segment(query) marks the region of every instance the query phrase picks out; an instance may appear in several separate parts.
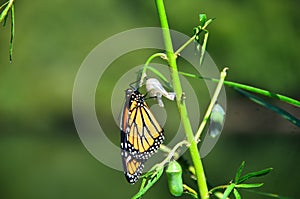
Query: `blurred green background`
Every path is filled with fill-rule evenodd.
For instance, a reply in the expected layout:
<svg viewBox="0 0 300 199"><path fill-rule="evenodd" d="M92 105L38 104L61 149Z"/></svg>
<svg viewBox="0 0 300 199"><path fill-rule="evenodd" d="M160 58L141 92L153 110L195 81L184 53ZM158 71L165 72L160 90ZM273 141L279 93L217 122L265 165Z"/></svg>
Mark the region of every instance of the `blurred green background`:
<svg viewBox="0 0 300 199"><path fill-rule="evenodd" d="M126 182L122 172L107 167L92 157L81 143L73 123L71 104L73 82L81 63L87 55L97 44L115 34L132 28L152 26L160 26L154 2L137 0L125 1L120 0L100 1L93 0L81 1L76 0L72 1L61 0L43 1L33 1L17 1L15 7L16 30L14 48L13 63L9 64L8 55L10 27L0 28L0 155L0 197L8 199L63 198L129 198L139 189L138 185L132 186ZM300 38L300 16L298 10L300 2L296 0L251 0L204 1L188 0L175 1L165 0L171 28L192 35L192 28L198 24L198 13L206 13L210 18L217 18L209 28L210 32L208 51L219 67L230 66L228 80L250 84L299 99L300 58L299 54ZM231 90L227 89L228 108L225 128L221 138L214 149L204 160L208 181L213 185L228 183L233 178L235 169L246 159L246 171L271 167L275 168L271 174L262 179L256 180L266 182L262 190L296 198L299 193L299 152L300 130L276 114L249 101ZM166 177L164 177L143 198L174 198L168 193ZM119 140L119 130L113 120L106 120L105 125L110 126L112 139ZM270 99L273 103L300 117L299 109ZM111 117L108 109L98 107L102 117ZM243 192L244 198L266 198ZM102 92L103 98L97 97L97 104L101 104L107 94ZM130 59L119 68L130 66ZM144 55L138 62L142 64L148 55ZM105 85L111 85L110 78L106 78ZM119 97L124 98L124 92Z"/></svg>

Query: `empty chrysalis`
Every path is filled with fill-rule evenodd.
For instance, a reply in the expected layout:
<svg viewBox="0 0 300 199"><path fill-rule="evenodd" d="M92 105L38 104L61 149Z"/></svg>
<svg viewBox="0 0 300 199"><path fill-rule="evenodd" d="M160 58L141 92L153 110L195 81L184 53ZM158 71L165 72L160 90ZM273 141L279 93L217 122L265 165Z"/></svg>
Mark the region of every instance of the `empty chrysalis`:
<svg viewBox="0 0 300 199"><path fill-rule="evenodd" d="M164 107L163 101L162 100L162 96L166 97L168 99L173 101L174 100L176 95L175 92L167 92L161 84L156 78L150 78L146 80L146 88L149 93L150 96L152 97L156 97L159 105L160 107Z"/></svg>
<svg viewBox="0 0 300 199"><path fill-rule="evenodd" d="M214 138L218 136L222 130L224 123L225 116L225 112L221 105L217 104L215 104L213 108L211 113L210 120L209 135Z"/></svg>

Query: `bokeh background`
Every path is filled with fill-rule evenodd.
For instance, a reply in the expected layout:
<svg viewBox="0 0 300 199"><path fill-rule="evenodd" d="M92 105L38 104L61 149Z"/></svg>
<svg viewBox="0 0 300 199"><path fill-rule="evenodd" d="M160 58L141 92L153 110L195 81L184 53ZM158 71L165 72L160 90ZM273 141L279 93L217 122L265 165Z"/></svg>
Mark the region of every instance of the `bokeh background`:
<svg viewBox="0 0 300 199"><path fill-rule="evenodd" d="M133 187L127 183L122 172L107 167L92 157L81 143L73 123L71 106L73 82L81 63L90 51L99 43L114 34L133 28L152 26L160 26L154 1L133 0L129 1L118 0L102 1L90 0L82 1L76 0L70 1L62 0L42 1L16 1L15 10L16 27L13 62L9 63L8 55L10 27L0 27L0 197L8 199L63 198L79 199L84 198L128 198L138 191L139 183ZM300 2L296 0L251 0L204 1L188 0L175 1L165 0L166 6L171 28L192 36L192 28L198 24L198 13L206 13L209 17L217 19L209 26L210 34L208 51L219 67L230 66L228 80L250 84L299 99L300 58L299 54L300 38L300 16L298 10ZM221 138L212 152L203 160L209 183L213 185L226 184L233 178L236 169L242 161L246 160L246 172L269 167L275 168L270 175L256 181L265 182L265 186L258 190L277 193L295 198L299 195L299 152L300 130L276 114L251 102L234 91L227 88L228 109L225 128ZM111 93L110 89L114 80L108 76L102 83L106 89L97 99L99 118L112 118L108 108L100 106ZM166 177L163 177L143 198L174 198L168 193ZM133 60L142 65L148 55L144 54L135 57L131 55L116 69L109 72L115 75L127 69ZM106 119L105 125L111 128L110 137L116 144L119 139L119 130L113 120ZM300 117L299 108L273 100L268 101L277 105ZM248 193L242 192L244 198L266 198ZM122 92L119 97L124 97Z"/></svg>

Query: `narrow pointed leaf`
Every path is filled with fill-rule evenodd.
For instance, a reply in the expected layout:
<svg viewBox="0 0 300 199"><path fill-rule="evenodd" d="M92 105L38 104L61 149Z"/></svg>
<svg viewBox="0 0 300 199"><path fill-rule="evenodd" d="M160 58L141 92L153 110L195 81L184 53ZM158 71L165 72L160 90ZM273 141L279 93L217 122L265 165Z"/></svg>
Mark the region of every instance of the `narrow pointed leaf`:
<svg viewBox="0 0 300 199"><path fill-rule="evenodd" d="M268 169L264 169L259 171L249 173L243 176L238 180L238 184L242 183L250 178L254 177L258 177L263 176L267 174L272 170L274 169L272 168L266 168Z"/></svg>
<svg viewBox="0 0 300 199"><path fill-rule="evenodd" d="M253 183L251 184L239 184L234 187L238 188L255 188L263 186L264 183Z"/></svg>
<svg viewBox="0 0 300 199"><path fill-rule="evenodd" d="M231 193L235 186L235 184L233 183L229 185L226 189L222 198L222 199L226 199Z"/></svg>
<svg viewBox="0 0 300 199"><path fill-rule="evenodd" d="M12 2L8 1L9 2L5 3L6 6L3 10L0 15L0 22L2 22L7 15L10 9ZM1 9L3 5L4 7L4 3L1 7Z"/></svg>
<svg viewBox="0 0 300 199"><path fill-rule="evenodd" d="M241 199L241 196L236 188L235 190L234 188L233 192L236 199Z"/></svg>
<svg viewBox="0 0 300 199"><path fill-rule="evenodd" d="M9 15L5 15L3 21L3 27L7 26L6 25L7 20L8 16Z"/></svg>
<svg viewBox="0 0 300 199"><path fill-rule="evenodd" d="M141 187L138 193L132 197L132 199L136 199L140 198L155 184L161 176L163 172L164 168L163 167L159 167L153 172L151 171L144 175L150 178L145 178L143 179ZM151 175L149 174L150 172L151 174Z"/></svg>
<svg viewBox="0 0 300 199"><path fill-rule="evenodd" d="M193 198L198 199L198 193L196 191L185 184L183 184L184 192L186 194L192 197Z"/></svg>
<svg viewBox="0 0 300 199"><path fill-rule="evenodd" d="M9 54L9 58L11 62L12 60L13 48L13 44L15 32L15 28L14 17L14 4L12 4L11 11L11 34L10 41Z"/></svg>
<svg viewBox="0 0 300 199"><path fill-rule="evenodd" d="M246 191L254 193L259 195L266 196L271 198L284 199L293 199L293 198L282 196L281 196L277 194L263 192L254 190L247 189Z"/></svg>
<svg viewBox="0 0 300 199"><path fill-rule="evenodd" d="M300 101L287 96L286 96L276 93L270 91L255 87L239 83L230 81L224 81L223 84L230 87L235 88L237 88L245 90L262 95L272 98L277 99L284 102L288 103L297 107L300 107ZM220 80L218 79L203 77L198 75L187 73L180 71L179 73L185 76L193 78L204 79L209 80L214 82L218 82Z"/></svg>
<svg viewBox="0 0 300 199"><path fill-rule="evenodd" d="M0 10L9 3L8 0L7 2L3 3L0 7Z"/></svg>
<svg viewBox="0 0 300 199"><path fill-rule="evenodd" d="M235 183L238 183L238 181L245 166L245 161L243 161L240 166L238 170L237 171L235 178Z"/></svg>
<svg viewBox="0 0 300 199"><path fill-rule="evenodd" d="M202 65L205 55L207 42L208 40L209 33L206 29L205 32L203 42L202 44L200 57L199 62L200 66Z"/></svg>
<svg viewBox="0 0 300 199"><path fill-rule="evenodd" d="M196 199L198 199L198 195L192 193L187 191L183 192L187 195L188 195L193 198Z"/></svg>
<svg viewBox="0 0 300 199"><path fill-rule="evenodd" d="M222 192L216 191L218 192L214 192L213 195L214 197L212 198L215 198L222 199L222 198L224 194ZM230 199L228 197L225 199Z"/></svg>
<svg viewBox="0 0 300 199"><path fill-rule="evenodd" d="M262 99L250 93L240 89L235 88L236 90L254 102L267 108L275 112L280 115L285 119L289 121L293 124L299 127L300 127L300 119L297 118L291 114L284 110L269 103L268 103Z"/></svg>

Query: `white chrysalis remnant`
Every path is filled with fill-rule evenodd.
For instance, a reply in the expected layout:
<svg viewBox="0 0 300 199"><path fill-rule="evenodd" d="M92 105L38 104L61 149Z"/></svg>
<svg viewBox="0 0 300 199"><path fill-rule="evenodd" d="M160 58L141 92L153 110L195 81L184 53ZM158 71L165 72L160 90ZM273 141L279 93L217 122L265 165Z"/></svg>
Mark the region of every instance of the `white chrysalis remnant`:
<svg viewBox="0 0 300 199"><path fill-rule="evenodd" d="M224 110L223 109L219 104L215 104L212 110L210 118L210 123L209 132L210 136L214 138L218 136L222 130L224 124L225 114Z"/></svg>
<svg viewBox="0 0 300 199"><path fill-rule="evenodd" d="M168 99L173 101L174 100L176 95L175 92L168 92L166 91L158 80L154 78L150 78L146 80L146 88L149 93L151 97L156 97L159 105L160 107L164 107L163 101L162 100L162 96L166 97Z"/></svg>

